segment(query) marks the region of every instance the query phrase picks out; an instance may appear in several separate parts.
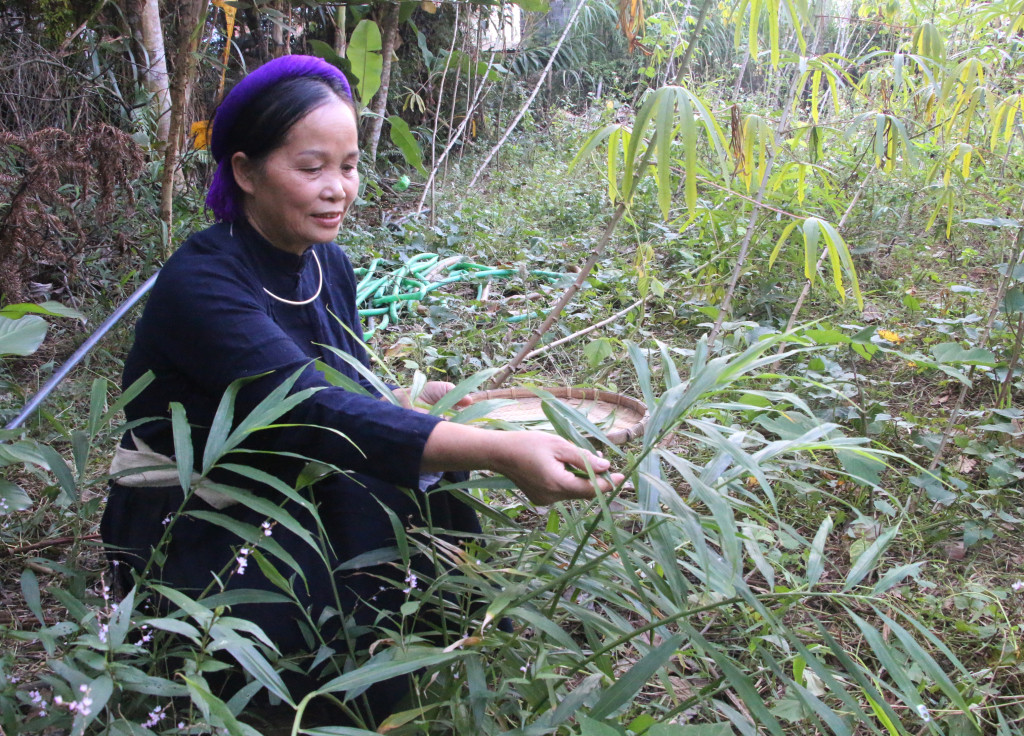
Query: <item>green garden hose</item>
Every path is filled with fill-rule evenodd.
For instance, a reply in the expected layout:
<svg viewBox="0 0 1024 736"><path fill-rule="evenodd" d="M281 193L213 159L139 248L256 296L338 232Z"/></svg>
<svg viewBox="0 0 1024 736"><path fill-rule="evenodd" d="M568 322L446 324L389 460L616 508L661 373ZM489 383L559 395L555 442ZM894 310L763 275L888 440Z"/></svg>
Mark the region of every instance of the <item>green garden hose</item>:
<svg viewBox="0 0 1024 736"><path fill-rule="evenodd" d="M381 262L380 258L373 259L368 267L355 269L355 275L359 279L356 288L356 304L361 318L380 317L379 322L373 323L364 334L364 339L369 340L376 332L400 321L402 312L412 302L423 301L434 291L452 283L469 282L478 284L477 299L481 299L486 285L493 279L506 278L520 272L516 269L500 268L464 261L446 264L440 263L440 255L433 253L420 253L389 273L378 272ZM517 323L533 317L544 316L543 310L528 310L527 312L505 318L509 323ZM549 281L561 279L564 274L543 270L530 270L529 275Z"/></svg>

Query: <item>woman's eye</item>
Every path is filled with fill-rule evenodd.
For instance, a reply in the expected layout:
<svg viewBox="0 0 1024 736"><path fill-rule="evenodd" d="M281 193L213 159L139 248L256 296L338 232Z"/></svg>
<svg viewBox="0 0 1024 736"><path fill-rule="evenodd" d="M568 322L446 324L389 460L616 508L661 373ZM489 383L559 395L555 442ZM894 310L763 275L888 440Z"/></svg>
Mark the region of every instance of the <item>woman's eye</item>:
<svg viewBox="0 0 1024 736"><path fill-rule="evenodd" d="M316 166L318 167L307 167L302 169L303 172L308 173L319 173L323 167Z"/></svg>

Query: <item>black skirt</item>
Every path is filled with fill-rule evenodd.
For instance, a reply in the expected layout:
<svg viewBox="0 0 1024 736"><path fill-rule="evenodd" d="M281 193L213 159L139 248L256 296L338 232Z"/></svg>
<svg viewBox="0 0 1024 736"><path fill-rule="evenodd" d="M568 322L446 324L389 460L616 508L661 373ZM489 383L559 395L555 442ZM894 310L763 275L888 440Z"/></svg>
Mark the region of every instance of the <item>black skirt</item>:
<svg viewBox="0 0 1024 736"><path fill-rule="evenodd" d="M282 592L241 549L253 545L291 585L298 602L234 605L229 615L256 623L283 655L314 654L325 644L342 656L365 650L375 638L371 628L406 602L413 576L422 581L436 576L430 561L424 555L412 555L409 568L392 562L338 571L339 565L360 555L395 545L395 520L407 529L429 525L432 529L476 534L481 530L474 510L453 495L442 491L409 492L366 476L335 477L314 486L309 497L317 509L320 525L309 511L290 499L280 507L302 525L320 549L261 512L240 503L217 511L193 494L182 510L183 493L180 488L128 488L113 482L101 526L116 588L127 592L134 584L133 574L197 598L224 590L250 589ZM377 720L389 714L406 689L405 681L380 684L368 692L370 707ZM296 699L316 688L326 675L322 669L303 673L287 672L282 676ZM287 556L303 572L301 576L279 558ZM263 537L264 522L270 522L271 537ZM205 517L212 513L221 514L222 524ZM464 480L464 473L447 477L452 481ZM243 528L249 531L245 538L235 533Z"/></svg>

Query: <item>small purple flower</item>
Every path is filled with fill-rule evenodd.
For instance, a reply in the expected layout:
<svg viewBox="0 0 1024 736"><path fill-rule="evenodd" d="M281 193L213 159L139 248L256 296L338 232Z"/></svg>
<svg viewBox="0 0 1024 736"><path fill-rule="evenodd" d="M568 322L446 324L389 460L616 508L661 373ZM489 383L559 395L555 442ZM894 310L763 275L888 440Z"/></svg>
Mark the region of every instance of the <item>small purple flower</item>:
<svg viewBox="0 0 1024 736"><path fill-rule="evenodd" d="M409 570L404 582L409 586L403 590L403 593L407 594L417 587L418 583L418 579L416 575L410 570Z"/></svg>
<svg viewBox="0 0 1024 736"><path fill-rule="evenodd" d="M237 567L235 572L239 575L245 575L245 570L248 564L248 556L252 550L247 547L243 547L239 552L239 554L236 558Z"/></svg>

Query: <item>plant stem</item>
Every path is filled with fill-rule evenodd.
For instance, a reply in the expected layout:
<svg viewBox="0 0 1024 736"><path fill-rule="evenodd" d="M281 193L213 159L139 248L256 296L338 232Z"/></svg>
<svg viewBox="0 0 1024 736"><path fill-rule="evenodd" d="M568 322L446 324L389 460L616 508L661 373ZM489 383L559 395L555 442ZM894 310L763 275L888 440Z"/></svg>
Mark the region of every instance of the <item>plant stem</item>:
<svg viewBox="0 0 1024 736"><path fill-rule="evenodd" d="M576 339L611 323L644 304L646 298L636 301L624 309L607 318L576 332L540 347L534 350L525 356L524 360L530 360L544 353L553 348Z"/></svg>
<svg viewBox="0 0 1024 736"><path fill-rule="evenodd" d="M490 89L494 85L487 86L487 78L494 64L497 52L491 54L487 69L472 101L464 117L457 130L451 135L447 146L435 163L425 184L423 192L417 204L417 214L423 211L425 200L435 183L437 174L441 166L446 160L449 154L459 141L466 127L478 107L484 88Z"/></svg>
<svg viewBox="0 0 1024 736"><path fill-rule="evenodd" d="M695 46L706 19L708 11L712 3L711 0L704 0L695 25L690 35L689 41L685 52L676 75L675 84L680 86L687 70L692 57Z"/></svg>
<svg viewBox="0 0 1024 736"><path fill-rule="evenodd" d="M579 290L595 265L603 256L612 233L625 212L626 204L620 201L608 223L603 234L592 255L587 259L573 283L553 306L543 323L531 333L523 346L511 361L488 382L488 389L495 389L501 386L519 367L529 354L534 349L541 338L557 321L563 309Z"/></svg>
<svg viewBox="0 0 1024 736"><path fill-rule="evenodd" d="M1020 357L1022 345L1024 342L1024 314L1021 314L1019 318L1015 336L1015 340L1010 359L1007 365L1007 373L997 397L997 405L1001 407L1010 407L1011 388L1014 372Z"/></svg>
<svg viewBox="0 0 1024 736"><path fill-rule="evenodd" d="M580 0L565 26L561 35L553 48L551 55L537 82L537 83L529 97L511 122L498 142L487 155L474 174L467 188L471 189L494 157L502 147L522 118L529 109L546 80L562 46L586 2L584 0Z"/></svg>

